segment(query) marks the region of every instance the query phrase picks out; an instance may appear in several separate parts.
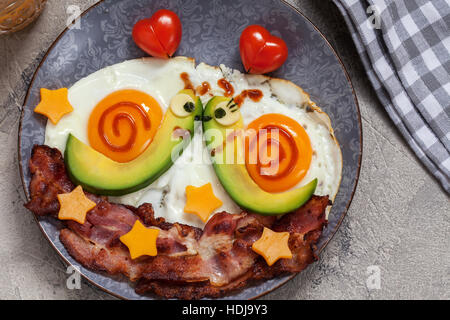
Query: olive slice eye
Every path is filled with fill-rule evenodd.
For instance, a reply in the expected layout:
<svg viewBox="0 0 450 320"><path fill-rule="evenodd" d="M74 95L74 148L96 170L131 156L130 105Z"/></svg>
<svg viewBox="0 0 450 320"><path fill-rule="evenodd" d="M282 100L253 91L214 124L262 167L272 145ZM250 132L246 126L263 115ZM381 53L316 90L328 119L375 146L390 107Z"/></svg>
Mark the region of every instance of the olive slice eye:
<svg viewBox="0 0 450 320"><path fill-rule="evenodd" d="M195 109L195 104L193 99L190 95L182 93L180 93L173 97L170 103L170 108L175 115L179 117L186 117L190 115Z"/></svg>
<svg viewBox="0 0 450 320"><path fill-rule="evenodd" d="M191 113L195 110L195 106L193 102L186 102L183 107L186 112Z"/></svg>
<svg viewBox="0 0 450 320"><path fill-rule="evenodd" d="M229 100L231 101L225 101L218 104L215 109L214 114L215 120L220 124L224 126L229 126L235 123L240 119L241 115L239 111L239 107L235 104L233 100Z"/></svg>
<svg viewBox="0 0 450 320"><path fill-rule="evenodd" d="M222 108L219 108L215 110L215 118L218 119L222 118L226 115L226 111Z"/></svg>

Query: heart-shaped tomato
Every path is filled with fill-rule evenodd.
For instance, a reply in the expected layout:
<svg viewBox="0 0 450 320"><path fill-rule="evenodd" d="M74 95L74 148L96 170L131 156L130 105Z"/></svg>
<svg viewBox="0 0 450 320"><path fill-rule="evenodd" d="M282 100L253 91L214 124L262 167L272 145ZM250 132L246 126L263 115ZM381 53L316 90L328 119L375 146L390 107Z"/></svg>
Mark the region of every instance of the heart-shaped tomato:
<svg viewBox="0 0 450 320"><path fill-rule="evenodd" d="M242 33L240 39L240 51L241 57L245 70L250 73L261 74L273 71L279 68L285 61L288 55L288 49L286 43L281 38L271 35L268 30L261 26L257 25L250 25Z"/></svg>
<svg viewBox="0 0 450 320"><path fill-rule="evenodd" d="M171 57L177 49L180 43L182 35L182 31L181 22L178 16L172 11L163 9L163 10L156 11L152 17L138 21L135 25L132 32L132 36L136 44L143 50L154 57L167 58Z"/></svg>

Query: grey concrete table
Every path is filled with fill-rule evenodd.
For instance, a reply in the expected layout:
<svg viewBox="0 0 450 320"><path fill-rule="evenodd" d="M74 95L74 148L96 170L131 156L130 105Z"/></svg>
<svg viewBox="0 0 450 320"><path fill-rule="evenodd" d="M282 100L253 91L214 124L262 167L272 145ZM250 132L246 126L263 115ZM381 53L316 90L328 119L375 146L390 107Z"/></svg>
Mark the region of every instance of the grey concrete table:
<svg viewBox="0 0 450 320"><path fill-rule="evenodd" d="M266 299L450 299L450 200L440 186L418 161L391 122L370 86L342 18L330 0L298 0L292 2L325 34L339 54L350 74L360 103L364 137L363 163L358 188L348 214L336 235L321 256L320 260L283 287L264 297ZM39 20L27 29L10 36L0 36L0 193L0 299L112 299L109 295L82 281L80 289L68 289L66 283L68 276L65 267L40 231L31 214L23 208L24 196L18 170L17 151L17 132L21 107L29 80L45 51L63 29L69 16L67 9L69 5L77 5L83 10L94 4L96 0L49 0L46 8ZM380 282L375 281L378 274Z"/></svg>

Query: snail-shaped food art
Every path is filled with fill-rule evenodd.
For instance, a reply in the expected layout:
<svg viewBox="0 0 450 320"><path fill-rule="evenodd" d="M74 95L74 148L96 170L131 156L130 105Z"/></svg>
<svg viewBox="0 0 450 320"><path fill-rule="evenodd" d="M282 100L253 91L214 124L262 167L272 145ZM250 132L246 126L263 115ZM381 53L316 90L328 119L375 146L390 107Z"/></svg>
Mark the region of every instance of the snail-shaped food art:
<svg viewBox="0 0 450 320"><path fill-rule="evenodd" d="M195 94L193 90L182 90L174 97L160 125L160 116L161 112L155 100L146 94L128 90L119 92L109 96L99 103L92 114L89 127L89 135L92 148L70 134L66 145L65 160L71 179L88 191L105 195L123 195L141 189L154 181L170 168L174 162L182 153L186 144L194 134L194 121L200 118L202 111L202 105L200 100ZM138 97L144 99L137 102Z"/></svg>
<svg viewBox="0 0 450 320"><path fill-rule="evenodd" d="M263 136L259 133L249 136L244 129L243 120L239 109L230 98L216 96L209 101L205 108L203 116L203 126L205 138L213 163L215 171L221 183L230 196L239 206L252 212L268 215L278 215L293 211L305 203L312 196L317 184L317 178L302 187L287 191L291 185L297 184L299 177L303 177L308 168L312 150L306 150L305 161L298 161L298 155L303 147L302 142L309 142L303 135L302 130L290 123L290 118L280 115L278 120L284 121L277 124L277 128L286 131L277 143L270 135L265 137L271 147L277 144L282 146L279 159L273 159L280 162L277 170L269 174L261 172L263 159L256 158L254 164L248 161L251 159L244 154L251 154L246 148L252 148L256 144L252 139L261 140ZM272 122L263 116L250 125L250 129L265 129L270 128ZM285 191L275 193L264 189L270 189L263 179L272 180L272 184L279 184L284 187L278 187L276 191ZM294 179L289 177L293 171L297 172Z"/></svg>

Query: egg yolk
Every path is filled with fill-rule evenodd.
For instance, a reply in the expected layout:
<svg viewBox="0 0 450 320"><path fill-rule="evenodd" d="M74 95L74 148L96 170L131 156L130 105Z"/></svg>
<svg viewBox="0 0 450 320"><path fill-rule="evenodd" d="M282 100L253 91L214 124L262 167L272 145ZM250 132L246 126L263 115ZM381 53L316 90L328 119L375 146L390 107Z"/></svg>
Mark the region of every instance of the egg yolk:
<svg viewBox="0 0 450 320"><path fill-rule="evenodd" d="M90 145L96 150L113 160L119 162L128 162L136 158L148 147L156 133L160 125L163 116L161 107L155 99L146 93L137 90L129 89L114 92L107 96L96 105L90 116L88 126L88 136Z"/></svg>
<svg viewBox="0 0 450 320"><path fill-rule="evenodd" d="M312 155L312 150L309 138L305 130L299 123L292 119L281 114L266 114L251 122L247 127L246 150L246 167L253 180L264 190L272 193L285 191L296 185L303 179L307 172L311 163Z"/></svg>

